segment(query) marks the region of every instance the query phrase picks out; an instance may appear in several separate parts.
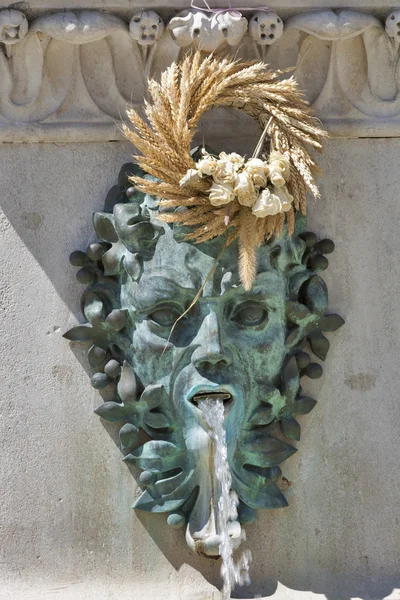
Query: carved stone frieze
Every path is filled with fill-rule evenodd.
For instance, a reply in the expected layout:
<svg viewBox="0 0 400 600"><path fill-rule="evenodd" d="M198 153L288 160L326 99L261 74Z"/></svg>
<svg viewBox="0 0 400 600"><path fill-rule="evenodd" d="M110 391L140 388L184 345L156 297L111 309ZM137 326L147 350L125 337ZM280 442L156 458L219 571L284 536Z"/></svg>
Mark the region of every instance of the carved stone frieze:
<svg viewBox="0 0 400 600"><path fill-rule="evenodd" d="M350 137L371 136L397 136L400 131L399 62L400 32L400 9L393 9L385 16L381 12L340 9L309 10L290 14L258 9L253 12L223 11L209 12L180 6L160 16L155 10L137 9L128 15L96 10L60 10L38 14L32 18L17 9L0 9L0 141L51 140L68 141L117 139L119 134L116 122L124 113L128 101L139 107L146 96L147 77L157 77L166 66L194 47L207 52L231 52L240 58L264 60L274 68L291 69L282 76L295 76L306 93L308 100L331 133ZM237 135L245 135L247 125L238 118Z"/></svg>
<svg viewBox="0 0 400 600"><path fill-rule="evenodd" d="M248 22L239 12L232 13L226 12L210 15L198 10L186 10L171 20L168 26L174 41L181 47L187 47L192 45L197 49L203 50L205 52L213 52L222 47L227 45L232 46L237 46L241 41L248 27Z"/></svg>

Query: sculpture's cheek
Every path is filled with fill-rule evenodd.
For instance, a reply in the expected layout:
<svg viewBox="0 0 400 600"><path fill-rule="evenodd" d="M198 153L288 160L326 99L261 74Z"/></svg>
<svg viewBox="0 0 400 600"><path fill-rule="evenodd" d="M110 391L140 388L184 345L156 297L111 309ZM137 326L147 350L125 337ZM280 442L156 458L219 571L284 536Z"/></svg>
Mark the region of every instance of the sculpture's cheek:
<svg viewBox="0 0 400 600"><path fill-rule="evenodd" d="M232 338L237 356L236 360L240 369L251 375L251 379L259 380L260 378L265 379L272 380L279 374L282 364L287 353L285 341L285 322L277 320L271 321L265 329L261 331L237 331L235 336Z"/></svg>
<svg viewBox="0 0 400 600"><path fill-rule="evenodd" d="M166 339L162 338L151 331L146 321L141 322L143 323L138 323L132 335L132 342L130 354L131 361L138 376L141 381L145 385L160 381L171 374L177 353L176 349L172 344L168 343Z"/></svg>

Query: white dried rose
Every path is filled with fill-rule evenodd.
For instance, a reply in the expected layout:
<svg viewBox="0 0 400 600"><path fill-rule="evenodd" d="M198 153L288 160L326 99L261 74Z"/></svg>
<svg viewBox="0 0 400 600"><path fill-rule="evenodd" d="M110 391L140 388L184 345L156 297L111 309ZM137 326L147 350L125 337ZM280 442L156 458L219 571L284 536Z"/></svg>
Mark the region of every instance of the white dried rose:
<svg viewBox="0 0 400 600"><path fill-rule="evenodd" d="M293 198L293 197L288 191L286 187L286 186L282 187L274 187L273 193L280 199L281 205L281 210L282 212L286 212L290 210L292 206Z"/></svg>
<svg viewBox="0 0 400 600"><path fill-rule="evenodd" d="M245 165L245 170L250 174L255 185L261 187L265 187L267 183L268 168L268 164L260 159L256 158L251 158Z"/></svg>
<svg viewBox="0 0 400 600"><path fill-rule="evenodd" d="M235 181L234 191L237 197L238 201L241 205L249 207L253 205L257 198L257 192L254 185L253 180L250 174L246 171L243 171L237 175Z"/></svg>
<svg viewBox="0 0 400 600"><path fill-rule="evenodd" d="M217 160L210 155L206 154L200 161L196 163L197 169L201 176L212 176L217 168Z"/></svg>
<svg viewBox="0 0 400 600"><path fill-rule="evenodd" d="M286 183L289 178L290 172L290 162L279 152L274 151L270 153L269 166L269 177L273 185L277 187L283 187Z"/></svg>
<svg viewBox="0 0 400 600"><path fill-rule="evenodd" d="M271 215L275 215L281 212L281 202L279 197L271 192L267 187L258 197L253 207L252 212L256 217L261 218Z"/></svg>
<svg viewBox="0 0 400 600"><path fill-rule="evenodd" d="M179 185L182 187L189 186L193 185L194 186L197 184L201 181L201 177L198 170L196 169L189 169L185 175L183 176L179 182Z"/></svg>
<svg viewBox="0 0 400 600"><path fill-rule="evenodd" d="M228 154L222 151L219 155L220 160L227 161L231 162L234 166L235 170L239 169L243 166L245 161L243 157L240 155L236 153L232 153Z"/></svg>
<svg viewBox="0 0 400 600"><path fill-rule="evenodd" d="M270 152L269 160L270 162L277 163L283 171L284 176L288 178L289 177L290 169L290 162L284 155L279 152L275 151Z"/></svg>
<svg viewBox="0 0 400 600"><path fill-rule="evenodd" d="M234 183L236 176L236 172L234 164L228 160L217 160L217 166L213 174L213 178L215 182L220 183Z"/></svg>
<svg viewBox="0 0 400 600"><path fill-rule="evenodd" d="M210 189L209 198L212 205L217 206L221 206L230 202L234 199L234 194L233 185L229 183L220 183L214 182Z"/></svg>

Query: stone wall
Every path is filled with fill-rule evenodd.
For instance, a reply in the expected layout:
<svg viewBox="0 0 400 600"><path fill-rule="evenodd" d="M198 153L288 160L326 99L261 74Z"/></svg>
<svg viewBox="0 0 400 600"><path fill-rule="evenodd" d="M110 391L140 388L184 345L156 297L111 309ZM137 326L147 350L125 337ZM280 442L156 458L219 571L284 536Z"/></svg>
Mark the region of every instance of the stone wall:
<svg viewBox="0 0 400 600"><path fill-rule="evenodd" d="M72 343L71 349L60 335L79 320L79 287L67 256L72 249L85 248L92 237L91 213L101 208L106 192L115 180L120 165L128 159L131 149L126 143L54 144L0 145L2 192L1 330L2 334L2 500L1 504L2 600L59 598L79 600L129 598L201 600L218 599L219 563L197 557L185 546L182 532L167 528L165 518L134 513L129 507L137 494L135 481L121 459L113 428L99 421L92 411L100 402L100 394L91 388L83 350ZM396 139L378 140L330 140L323 158L322 200L311 207L309 225L319 236L331 235L337 245L327 272L331 309L346 317L346 325L331 338L332 346L322 379L308 386L319 402L312 414L302 418L303 437L297 454L284 464L289 508L260 512L255 524L246 528L254 559L251 585L232 597L312 598L399 598L399 537L400 500L398 427L399 415L397 364L400 351L400 316L397 298L400 288L398 223L400 216L397 163L400 159L400 142Z"/></svg>

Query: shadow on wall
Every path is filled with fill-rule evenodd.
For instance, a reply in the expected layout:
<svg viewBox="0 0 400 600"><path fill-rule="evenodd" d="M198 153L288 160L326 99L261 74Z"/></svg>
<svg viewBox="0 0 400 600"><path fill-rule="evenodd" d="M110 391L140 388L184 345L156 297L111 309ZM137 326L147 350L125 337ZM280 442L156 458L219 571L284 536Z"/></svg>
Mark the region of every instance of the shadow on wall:
<svg viewBox="0 0 400 600"><path fill-rule="evenodd" d="M108 190L115 182L121 165L129 160L132 153L132 144L118 142L85 144L3 144L0 148L1 164L8 167L2 169L2 184L1 207L11 225L20 237L24 246L32 255L46 274L63 302L81 320L79 304L80 295L84 288L75 279L76 269L69 264L68 257L73 250L85 248L95 236L92 224L92 213L102 209Z"/></svg>
<svg viewBox="0 0 400 600"><path fill-rule="evenodd" d="M399 512L395 506L399 497L393 465L397 466L394 409L398 404L396 379L380 370L379 361L370 341L380 336L380 355L388 356L396 338L384 338L380 321L372 309L379 305L392 327L396 326L382 292L383 285L378 281L367 293L362 285L354 286L352 300L337 307L347 320L340 348L334 341L327 371L318 392L319 406L306 421L300 452L285 465L284 474L292 484L288 492L289 508L259 512L256 523L246 528L248 539L245 545L253 550L252 585L235 591L231 598L269 597L275 593L278 581L289 589L324 595L329 600L348 600L355 598L383 600L400 584L398 545ZM91 216L94 211L102 209L107 192L115 182L121 165L130 160L131 146L123 143L103 144L66 144L0 145L0 162L7 165L2 174L2 208L15 231L47 276L67 308L63 331L68 329L81 318L79 300L83 288L75 280L76 269L68 264L70 251L85 248L94 238ZM371 277L385 271L378 263L383 235L369 240L366 247L361 247L352 228L363 220L364 214L361 203L367 202L370 193L371 208L363 222L366 232L384 217L387 231L398 222L389 211L385 217L375 206L376 190L368 191L369 181L350 182L346 191L353 189L354 195L345 209L339 204L349 202L345 196L337 196L337 211L319 217L328 229L317 233L331 234L338 245L338 262L348 259L343 277L349 279L368 262ZM208 581L219 587L219 562L196 557L185 545L183 532L168 528L165 515L156 516L138 512L137 517L164 555L177 571L185 562L201 572ZM364 159L351 149L356 142L345 141L349 146L347 159L334 164L336 169L342 169L341 180L345 178L348 164L354 160L356 172ZM354 385L354 373L369 373L375 369L377 376L376 384ZM103 423L116 445L118 426ZM338 214L346 214L339 237L336 232ZM332 282L339 281L341 275L334 267L329 272ZM387 186L396 184L396 175L387 173ZM325 187L333 193L336 184L332 179ZM87 371L80 347L76 355ZM34 296L35 279L27 282ZM101 424L93 417L93 429ZM398 256L392 247L391 258ZM290 597L288 590L280 598ZM386 406L379 402L382 395ZM379 211L374 222L374 210ZM364 272L362 281L369 279Z"/></svg>

